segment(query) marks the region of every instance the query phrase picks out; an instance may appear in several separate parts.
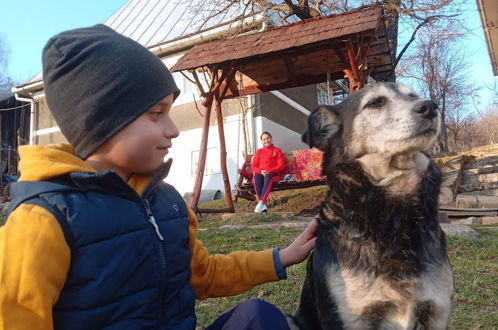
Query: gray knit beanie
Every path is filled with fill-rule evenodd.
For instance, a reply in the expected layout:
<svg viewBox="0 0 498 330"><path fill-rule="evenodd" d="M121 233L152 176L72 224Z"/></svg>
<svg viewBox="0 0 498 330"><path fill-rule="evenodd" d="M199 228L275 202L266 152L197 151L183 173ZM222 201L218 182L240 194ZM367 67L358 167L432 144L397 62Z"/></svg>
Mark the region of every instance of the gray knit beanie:
<svg viewBox="0 0 498 330"><path fill-rule="evenodd" d="M78 156L85 159L102 144L162 99L172 93L177 97L180 91L177 87L171 74L159 58L137 42L118 33L103 24L91 27L66 31L54 36L48 41L43 50L43 69L44 89L48 105L62 133L74 148Z"/></svg>

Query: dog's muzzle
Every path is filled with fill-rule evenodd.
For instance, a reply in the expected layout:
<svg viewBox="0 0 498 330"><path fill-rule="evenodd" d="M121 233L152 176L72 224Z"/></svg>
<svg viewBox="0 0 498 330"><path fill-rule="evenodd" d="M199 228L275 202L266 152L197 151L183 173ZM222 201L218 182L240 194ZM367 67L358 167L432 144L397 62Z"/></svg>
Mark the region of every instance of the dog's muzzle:
<svg viewBox="0 0 498 330"><path fill-rule="evenodd" d="M416 105L413 110L417 113L421 115L424 119L430 120L437 116L437 111L438 107L436 103L432 101L428 100L424 100Z"/></svg>

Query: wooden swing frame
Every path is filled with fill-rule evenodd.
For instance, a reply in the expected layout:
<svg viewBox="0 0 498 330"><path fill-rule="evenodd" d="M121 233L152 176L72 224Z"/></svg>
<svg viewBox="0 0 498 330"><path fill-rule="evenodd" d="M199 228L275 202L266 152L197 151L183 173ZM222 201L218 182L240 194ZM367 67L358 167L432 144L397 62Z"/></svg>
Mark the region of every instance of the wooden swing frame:
<svg viewBox="0 0 498 330"><path fill-rule="evenodd" d="M198 87L202 86L197 73L206 71L210 78L209 90L202 93L204 110L201 142L195 182L189 205L196 213L223 213L235 211L232 199L226 159L227 156L221 103L226 99L286 88L297 87L324 82L330 79L347 79L349 83L349 94L363 87L370 73L392 71L392 53L386 38L381 9L371 9L309 20L254 34L216 41L196 46L179 59L171 71L187 71L191 73ZM226 203L226 207L218 209L204 209L198 207L205 169L210 118L213 105L215 109L220 143L220 165L223 179ZM351 31L339 31L332 36L323 32L323 38L319 35L313 34L314 41L307 39L297 41L301 43L297 47L295 42L291 48L288 42L279 42L279 38L296 35L296 31L306 31L307 25L316 31L321 31L337 21L347 21L347 14L369 21ZM237 52L233 50L234 46L261 42L261 47L255 50L248 47ZM273 47L263 42L264 38L277 42L281 47ZM376 63L371 68L368 63ZM328 58L336 59L329 63Z"/></svg>

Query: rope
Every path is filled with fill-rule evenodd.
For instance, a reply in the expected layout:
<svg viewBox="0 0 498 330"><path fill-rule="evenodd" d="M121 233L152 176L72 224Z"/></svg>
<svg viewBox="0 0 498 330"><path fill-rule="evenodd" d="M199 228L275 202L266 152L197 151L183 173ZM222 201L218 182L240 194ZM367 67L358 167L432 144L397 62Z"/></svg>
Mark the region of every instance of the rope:
<svg viewBox="0 0 498 330"><path fill-rule="evenodd" d="M0 111L6 111L13 110L29 106L30 105L25 104L27 105L23 105L9 108L0 108Z"/></svg>
<svg viewBox="0 0 498 330"><path fill-rule="evenodd" d="M331 86L331 79L330 74L329 59L328 52L329 51L325 50L326 54L326 58L327 76L327 80L326 84L327 88L327 101L328 105L334 105L333 98L333 89Z"/></svg>

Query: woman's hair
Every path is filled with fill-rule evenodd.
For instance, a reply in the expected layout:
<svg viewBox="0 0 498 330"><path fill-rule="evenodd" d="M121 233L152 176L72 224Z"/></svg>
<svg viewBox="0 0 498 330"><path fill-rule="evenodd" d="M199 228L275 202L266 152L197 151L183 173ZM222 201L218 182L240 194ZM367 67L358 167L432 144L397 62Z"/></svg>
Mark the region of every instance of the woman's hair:
<svg viewBox="0 0 498 330"><path fill-rule="evenodd" d="M265 135L271 136L269 137L272 138L272 135L267 131L263 131L265 132L262 132L260 136L260 140L262 140L262 137Z"/></svg>

